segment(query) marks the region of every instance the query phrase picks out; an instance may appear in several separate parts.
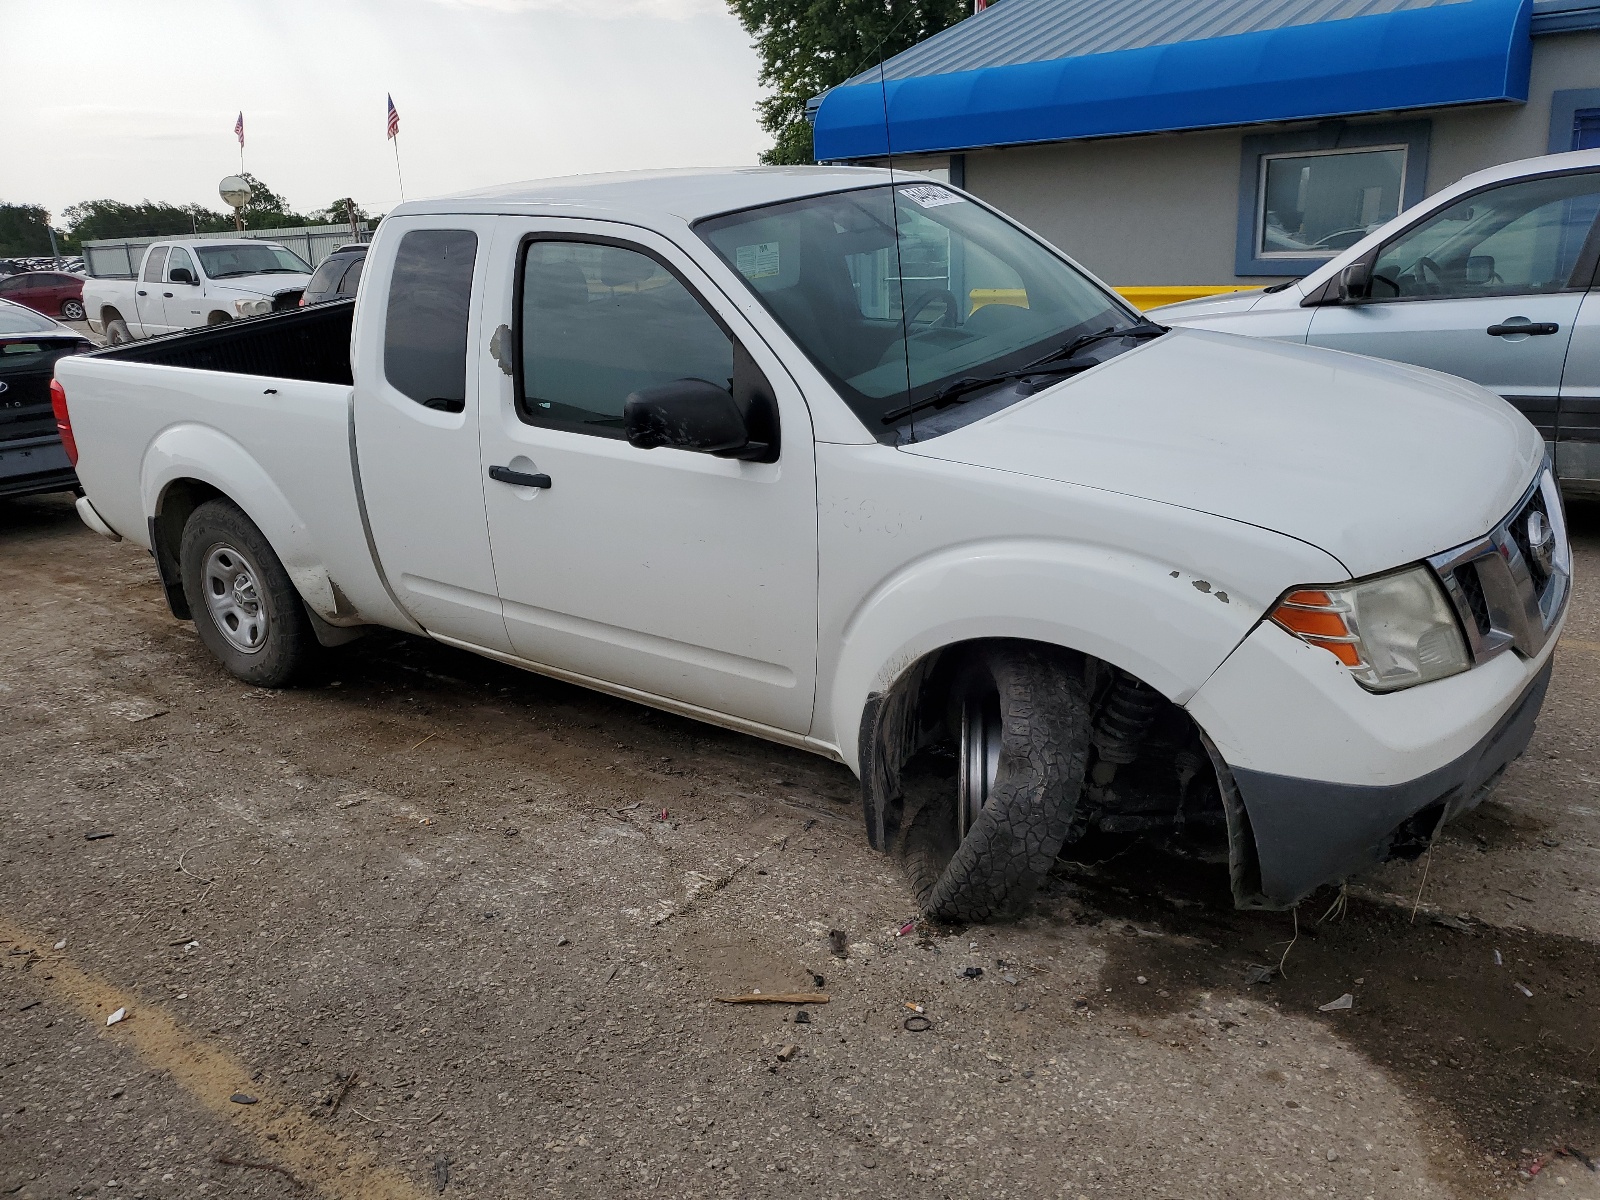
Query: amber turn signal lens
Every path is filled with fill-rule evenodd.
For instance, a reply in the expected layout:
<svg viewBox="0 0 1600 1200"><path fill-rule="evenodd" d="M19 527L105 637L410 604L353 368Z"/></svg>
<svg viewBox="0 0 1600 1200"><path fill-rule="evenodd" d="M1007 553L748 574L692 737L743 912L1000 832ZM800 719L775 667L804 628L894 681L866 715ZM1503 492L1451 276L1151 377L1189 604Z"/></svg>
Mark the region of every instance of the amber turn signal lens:
<svg viewBox="0 0 1600 1200"><path fill-rule="evenodd" d="M1334 600L1326 591L1309 590L1291 591L1272 613L1272 620L1309 644L1328 650L1347 667L1357 668L1363 665L1356 637L1347 620L1347 606Z"/></svg>

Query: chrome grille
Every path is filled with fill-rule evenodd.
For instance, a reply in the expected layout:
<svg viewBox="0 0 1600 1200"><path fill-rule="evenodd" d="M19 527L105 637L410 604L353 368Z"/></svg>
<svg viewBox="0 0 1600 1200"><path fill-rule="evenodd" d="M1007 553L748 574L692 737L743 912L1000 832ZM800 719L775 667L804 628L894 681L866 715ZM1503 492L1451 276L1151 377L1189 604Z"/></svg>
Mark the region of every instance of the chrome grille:
<svg viewBox="0 0 1600 1200"><path fill-rule="evenodd" d="M1512 648L1528 658L1542 650L1567 601L1571 575L1571 557L1559 491L1547 461L1534 483L1504 520L1485 536L1429 559L1457 610L1475 661L1482 662Z"/></svg>

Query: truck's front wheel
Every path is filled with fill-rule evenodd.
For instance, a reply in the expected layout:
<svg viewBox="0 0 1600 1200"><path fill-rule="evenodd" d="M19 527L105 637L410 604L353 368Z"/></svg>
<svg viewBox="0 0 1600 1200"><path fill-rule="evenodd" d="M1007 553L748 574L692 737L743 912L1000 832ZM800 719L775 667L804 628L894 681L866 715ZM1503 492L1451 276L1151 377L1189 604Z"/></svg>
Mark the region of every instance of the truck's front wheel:
<svg viewBox="0 0 1600 1200"><path fill-rule="evenodd" d="M908 822L901 845L902 860L923 911L942 920L981 921L1017 913L1048 873L1067 837L1084 781L1090 744L1091 706L1081 664L1041 647L1001 644L975 652L957 675L948 723L956 746L957 767L953 781L947 771L913 772L905 779Z"/></svg>
<svg viewBox="0 0 1600 1200"><path fill-rule="evenodd" d="M300 599L276 554L254 523L230 501L216 498L196 508L185 525L179 554L184 588L201 640L234 676L258 686L281 687L291 683L309 663L317 644Z"/></svg>

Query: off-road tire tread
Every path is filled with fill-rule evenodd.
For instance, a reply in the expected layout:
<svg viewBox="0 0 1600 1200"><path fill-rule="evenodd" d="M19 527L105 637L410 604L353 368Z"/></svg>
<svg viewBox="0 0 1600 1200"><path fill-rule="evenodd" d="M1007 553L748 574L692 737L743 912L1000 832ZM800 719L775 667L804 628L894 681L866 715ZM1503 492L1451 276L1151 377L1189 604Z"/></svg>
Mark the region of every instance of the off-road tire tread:
<svg viewBox="0 0 1600 1200"><path fill-rule="evenodd" d="M1091 704L1081 665L1043 648L1001 645L982 651L975 666L991 674L998 691L1003 722L1001 759L991 798L961 844L948 857L934 833L939 823L953 825L955 796L952 786L910 815L901 859L924 912L936 919L959 922L982 922L1018 914L1050 871L1068 835L1086 773L1090 749Z"/></svg>
<svg viewBox="0 0 1600 1200"><path fill-rule="evenodd" d="M318 645L301 599L270 543L244 512L226 498L209 500L193 510L184 527L180 550L181 576L199 638L231 674L247 683L270 688L287 687L302 676L317 655ZM204 598L202 572L206 553L220 541L232 544L252 559L260 574L258 585L270 618L267 645L256 654L244 654L234 649L217 629Z"/></svg>

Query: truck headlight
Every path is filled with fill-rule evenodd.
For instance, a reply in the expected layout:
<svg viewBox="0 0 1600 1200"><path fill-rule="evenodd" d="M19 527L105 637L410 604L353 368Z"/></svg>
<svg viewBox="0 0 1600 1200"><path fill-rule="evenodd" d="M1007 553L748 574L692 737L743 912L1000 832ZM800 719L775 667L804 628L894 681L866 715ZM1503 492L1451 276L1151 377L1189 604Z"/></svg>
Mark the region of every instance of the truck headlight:
<svg viewBox="0 0 1600 1200"><path fill-rule="evenodd" d="M1354 584L1297 588L1287 593L1271 614L1271 620L1309 644L1326 649L1347 666L1358 682L1371 692L1389 692L1465 671L1472 663L1454 613L1440 585L1426 567L1418 566Z"/></svg>
<svg viewBox="0 0 1600 1200"><path fill-rule="evenodd" d="M241 317L248 317L268 314L271 310L271 302L263 299L240 298L233 302L237 315Z"/></svg>

